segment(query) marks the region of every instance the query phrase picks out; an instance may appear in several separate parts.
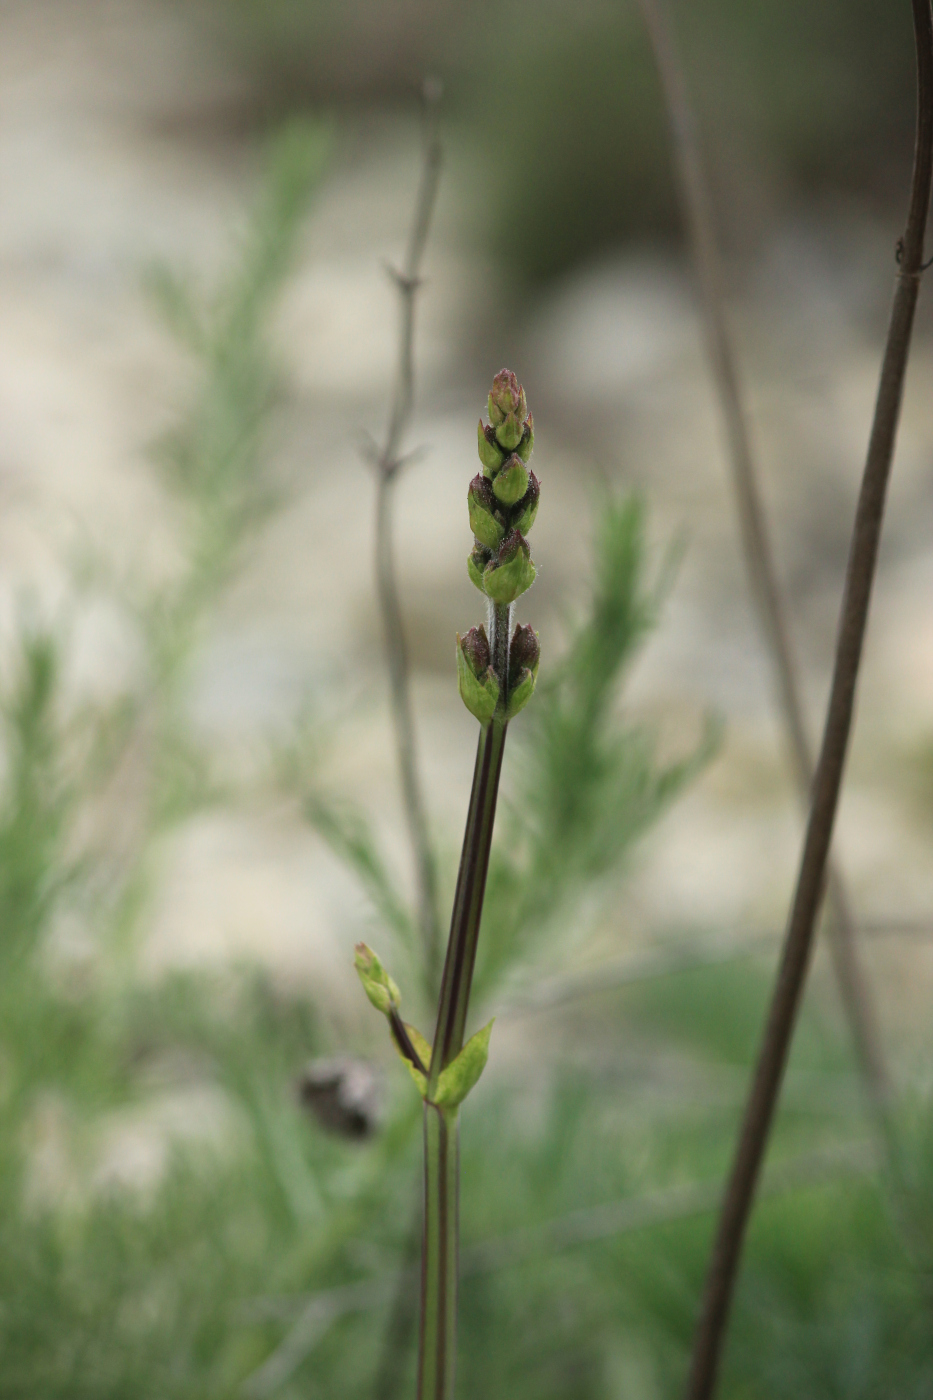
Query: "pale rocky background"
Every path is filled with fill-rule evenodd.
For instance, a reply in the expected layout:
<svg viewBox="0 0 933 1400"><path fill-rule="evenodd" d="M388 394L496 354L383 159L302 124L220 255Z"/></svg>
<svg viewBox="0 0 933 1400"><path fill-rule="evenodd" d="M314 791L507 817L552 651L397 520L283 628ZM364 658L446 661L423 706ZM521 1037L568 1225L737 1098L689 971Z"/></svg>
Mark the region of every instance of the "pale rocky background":
<svg viewBox="0 0 933 1400"><path fill-rule="evenodd" d="M660 627L635 666L625 704L656 727L666 754L694 743L711 711L726 723L720 755L634 854L629 881L587 956L638 955L661 938L706 943L780 928L789 901L801 831L769 680L745 588L720 427L686 267L648 248L575 273L499 336L493 307L499 283L466 238L468 189L453 158L442 191L419 319L417 417L409 439L429 449L400 482L396 517L401 576L415 662L421 769L441 844L456 847L466 806L476 728L456 697L452 636L481 617L463 566L469 545L464 496L474 465L475 424L491 375L507 361L522 377L537 421L536 466L545 488L534 544L541 577L521 613L540 630L545 668L586 576L591 503L605 480L645 492L657 556L679 536L686 552ZM161 578L176 564L175 515L152 462L151 445L186 403L191 367L160 323L141 281L153 258L188 269L208 288L229 259L260 178L261 144L236 121L243 86L176 12L142 0L7 0L0 10L0 622L8 637L19 609L37 608L71 627L75 690L108 695L136 676L139 650L112 593L76 588L76 562L91 552L119 577ZM372 815L391 858L407 869L372 581L373 484L358 451L363 432L382 429L393 366L396 306L382 263L401 254L418 168L416 121L373 114L342 127L276 322L286 392L269 447L291 499L265 530L217 612L192 679L191 715L234 771L250 772L308 702L326 725L324 777ZM775 229L750 263L734 271L732 305L753 427L815 733L827 682L848 530L865 449L893 272L894 229L839 209ZM928 297L921 303L839 836L839 852L863 920L922 925L919 931L866 938L865 955L880 996L885 1035L906 1067L917 1053L933 987L933 316ZM259 957L284 977L322 985L335 1020L357 1014L349 948L370 918L356 887L288 802L262 798L202 813L165 842L138 960L147 976L171 965Z"/></svg>

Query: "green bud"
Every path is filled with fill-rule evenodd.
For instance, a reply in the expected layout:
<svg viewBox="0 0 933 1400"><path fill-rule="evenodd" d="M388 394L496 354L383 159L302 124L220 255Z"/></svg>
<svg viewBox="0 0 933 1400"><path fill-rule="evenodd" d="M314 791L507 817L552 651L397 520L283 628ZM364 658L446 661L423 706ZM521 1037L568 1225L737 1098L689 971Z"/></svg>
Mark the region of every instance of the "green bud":
<svg viewBox="0 0 933 1400"><path fill-rule="evenodd" d="M478 426L478 448L479 458L484 469L484 473L491 478L495 476L504 461L507 454L499 447L496 441L494 428L484 426L481 419Z"/></svg>
<svg viewBox="0 0 933 1400"><path fill-rule="evenodd" d="M538 509L540 494L540 485L533 471L529 471L529 484L528 489L513 513L514 528L524 535L528 533L534 523Z"/></svg>
<svg viewBox="0 0 933 1400"><path fill-rule="evenodd" d="M497 558L487 565L483 574L484 592L496 603L503 605L512 603L534 583L536 572L527 543L519 531L513 531L501 545Z"/></svg>
<svg viewBox="0 0 933 1400"><path fill-rule="evenodd" d="M506 720L511 720L524 708L533 695L536 683L536 678L530 670L525 669L521 672L516 684L510 688L506 708Z"/></svg>
<svg viewBox="0 0 933 1400"><path fill-rule="evenodd" d="M523 427L520 419L510 417L502 425L496 428L496 439L500 446L511 453L521 442Z"/></svg>
<svg viewBox="0 0 933 1400"><path fill-rule="evenodd" d="M496 500L493 494L494 488L483 475L477 474L470 484L468 492L468 503L470 526L477 540L491 550L497 550L505 535L505 525L496 513Z"/></svg>
<svg viewBox="0 0 933 1400"><path fill-rule="evenodd" d="M515 450L521 458L527 465L533 450L534 444L534 433L533 416L529 413L525 421L523 428L523 434L520 442Z"/></svg>
<svg viewBox="0 0 933 1400"><path fill-rule="evenodd" d="M367 996L375 1008L387 1016L393 1009L397 1010L401 1002L400 992L397 985L382 965L378 957L366 944L361 942L356 945L354 963Z"/></svg>
<svg viewBox="0 0 933 1400"><path fill-rule="evenodd" d="M457 659L459 691L465 705L483 726L487 725L494 715L498 702L500 689L498 680L490 664L491 659L489 645L485 630L482 626L478 628L471 628L464 637L457 636Z"/></svg>
<svg viewBox="0 0 933 1400"><path fill-rule="evenodd" d="M467 561L468 574L475 587L485 593L483 577L484 571L491 557L491 551L482 545L476 544Z"/></svg>
<svg viewBox="0 0 933 1400"><path fill-rule="evenodd" d="M540 650L537 636L529 625L518 625L515 630L510 646L509 665L509 685L506 718L511 719L520 712L528 702L534 692L540 659Z"/></svg>
<svg viewBox="0 0 933 1400"><path fill-rule="evenodd" d="M527 404L524 391L511 371L504 369L495 376L488 400L488 408L490 423L495 430L495 437L500 446L512 453L522 440L527 412Z"/></svg>
<svg viewBox="0 0 933 1400"><path fill-rule="evenodd" d="M512 454L501 469L492 484L492 490L497 500L507 507L514 505L524 497L528 488L529 480L528 470L518 454Z"/></svg>
<svg viewBox="0 0 933 1400"><path fill-rule="evenodd" d="M442 1071L439 1077L433 1103L439 1107L451 1109L460 1105L478 1081L488 1061L489 1043L493 1021L489 1023L468 1040L454 1060Z"/></svg>

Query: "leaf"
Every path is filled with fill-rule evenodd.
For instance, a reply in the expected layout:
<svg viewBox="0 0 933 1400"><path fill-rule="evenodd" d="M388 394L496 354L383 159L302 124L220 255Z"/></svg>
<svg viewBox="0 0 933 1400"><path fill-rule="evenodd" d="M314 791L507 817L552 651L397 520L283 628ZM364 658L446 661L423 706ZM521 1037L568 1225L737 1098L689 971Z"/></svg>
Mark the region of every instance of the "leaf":
<svg viewBox="0 0 933 1400"><path fill-rule="evenodd" d="M432 1046L417 1028L408 1023L404 1023L411 1042L424 1064L429 1066L432 1055Z"/></svg>
<svg viewBox="0 0 933 1400"><path fill-rule="evenodd" d="M432 1054L432 1047L419 1030L409 1023L403 1023L405 1029L414 1048L424 1065L429 1066ZM393 1040L397 1051L408 1069L417 1087L422 1098L427 1098L427 1078L410 1060L396 1040Z"/></svg>
<svg viewBox="0 0 933 1400"><path fill-rule="evenodd" d="M453 1108L462 1103L479 1079L487 1063L490 1035L493 1024L492 1020L467 1041L458 1055L440 1074L436 1092L432 1101L437 1107Z"/></svg>

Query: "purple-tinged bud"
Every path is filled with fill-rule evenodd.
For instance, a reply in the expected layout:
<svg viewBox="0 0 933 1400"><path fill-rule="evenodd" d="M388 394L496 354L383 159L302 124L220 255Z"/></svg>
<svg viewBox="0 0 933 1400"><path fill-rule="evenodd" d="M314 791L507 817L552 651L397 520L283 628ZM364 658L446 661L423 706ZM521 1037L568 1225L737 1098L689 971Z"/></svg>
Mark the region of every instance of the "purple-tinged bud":
<svg viewBox="0 0 933 1400"><path fill-rule="evenodd" d="M528 415L527 404L524 391L511 371L504 369L495 376L488 400L489 423L494 427L497 443L508 452L514 451L523 438L525 420Z"/></svg>
<svg viewBox="0 0 933 1400"><path fill-rule="evenodd" d="M505 460L507 453L499 447L496 441L494 428L490 425L485 427L480 419L478 431L478 454L486 476L492 478L496 475Z"/></svg>
<svg viewBox="0 0 933 1400"><path fill-rule="evenodd" d="M468 505L470 526L477 540L491 550L497 550L506 532L504 522L497 512L497 502L493 493L493 487L487 478L478 473L470 484L468 492Z"/></svg>
<svg viewBox="0 0 933 1400"><path fill-rule="evenodd" d="M524 497L528 488L529 480L528 470L521 458L513 453L508 459L492 483L492 490L497 500L507 507L513 506Z"/></svg>
<svg viewBox="0 0 933 1400"><path fill-rule="evenodd" d="M515 629L510 643L509 664L509 682L510 688L517 683L520 672L525 669L537 675L540 658L540 649L537 635L529 624L518 624Z"/></svg>
<svg viewBox="0 0 933 1400"><path fill-rule="evenodd" d="M535 688L540 656L538 640L530 625L518 625L515 630L510 644L509 667L509 684L505 719L510 720L522 710L531 698Z"/></svg>
<svg viewBox="0 0 933 1400"><path fill-rule="evenodd" d="M533 416L530 412L525 421L523 428L523 434L520 442L516 449L517 453L526 464L529 460L534 446L534 431Z"/></svg>
<svg viewBox="0 0 933 1400"><path fill-rule="evenodd" d="M490 664L490 650L484 627L470 629L463 638L458 635L457 658L459 691L466 708L485 726L490 722L497 708L500 690L499 682Z"/></svg>
<svg viewBox="0 0 933 1400"><path fill-rule="evenodd" d="M488 398L488 407L490 422L495 426L499 426L508 415L517 413L523 397L523 392L515 374L506 368L496 374Z"/></svg>
<svg viewBox="0 0 933 1400"><path fill-rule="evenodd" d="M534 472L529 470L529 485L527 491L512 513L514 528L526 537L535 521L540 497L540 484Z"/></svg>
<svg viewBox="0 0 933 1400"><path fill-rule="evenodd" d="M478 677L486 671L491 663L491 652L484 625L478 627L471 627L463 637L458 636L458 641L462 652L473 674Z"/></svg>
<svg viewBox="0 0 933 1400"><path fill-rule="evenodd" d="M484 590L494 603L505 605L512 603L534 583L536 572L527 542L518 531L513 531L500 546L498 556L486 566L483 575Z"/></svg>
<svg viewBox="0 0 933 1400"><path fill-rule="evenodd" d="M491 551L485 547L477 543L468 558L467 563L468 574L475 587L480 591L485 593L483 578L484 571L491 558Z"/></svg>

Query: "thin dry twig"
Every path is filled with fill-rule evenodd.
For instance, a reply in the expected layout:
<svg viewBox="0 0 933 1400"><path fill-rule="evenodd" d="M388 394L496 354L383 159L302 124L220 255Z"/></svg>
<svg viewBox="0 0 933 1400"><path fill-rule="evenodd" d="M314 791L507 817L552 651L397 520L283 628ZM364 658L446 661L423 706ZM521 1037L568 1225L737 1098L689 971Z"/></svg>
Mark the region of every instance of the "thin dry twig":
<svg viewBox="0 0 933 1400"><path fill-rule="evenodd" d="M726 430L738 517L749 583L775 674L777 697L787 736L794 775L803 807L807 809L813 777L813 760L786 616L756 470L733 344L725 313L724 280L709 184L704 169L697 128L677 47L664 10L664 0L639 0L660 76L670 128L682 208L695 266L708 356ZM834 970L871 1107L887 1140L890 1087L871 997L858 954L855 923L843 878L837 866L830 866L828 935Z"/></svg>
<svg viewBox="0 0 933 1400"><path fill-rule="evenodd" d="M396 377L384 442L366 452L377 471L376 529L376 579L382 619L403 801L416 869L418 922L422 943L424 979L429 998L436 994L439 973L441 930L438 908L436 864L428 830L425 804L418 772L408 653L395 567L391 513L393 486L401 470L420 455L418 448L402 456L400 451L411 416L414 398L414 368L413 359L415 308L422 263L437 194L442 156L437 117L441 93L438 81L428 78L423 85L422 165L411 230L402 269L387 268L400 296L400 318ZM377 1374L376 1394L385 1400L398 1393L404 1359L416 1315L415 1291L406 1267L397 1278L392 1313ZM417 1258L421 1237L420 1210L410 1232L406 1252Z"/></svg>
<svg viewBox="0 0 933 1400"><path fill-rule="evenodd" d="M905 234L898 246L898 273L866 461L852 535L828 709L796 887L782 959L718 1227L697 1327L686 1393L688 1400L709 1400L714 1391L744 1236L772 1123L812 948L814 929L826 883L828 857L845 764L856 689L923 263L923 246L933 178L933 18L929 0L912 0L917 57L917 127L910 204Z"/></svg>
<svg viewBox="0 0 933 1400"><path fill-rule="evenodd" d="M430 995L436 990L439 963L441 930L438 916L436 866L428 831L424 799L418 774L408 655L396 574L392 535L391 508L393 485L406 459L398 454L410 421L414 396L413 349L416 295L421 282L420 271L438 188L442 154L438 128L439 83L428 79L423 89L423 162L412 227L402 270L389 269L399 292L401 309L396 379L384 442L370 454L377 472L376 533L376 573L390 681L392 707L405 812L415 859L418 897L418 921L423 944L425 978Z"/></svg>

